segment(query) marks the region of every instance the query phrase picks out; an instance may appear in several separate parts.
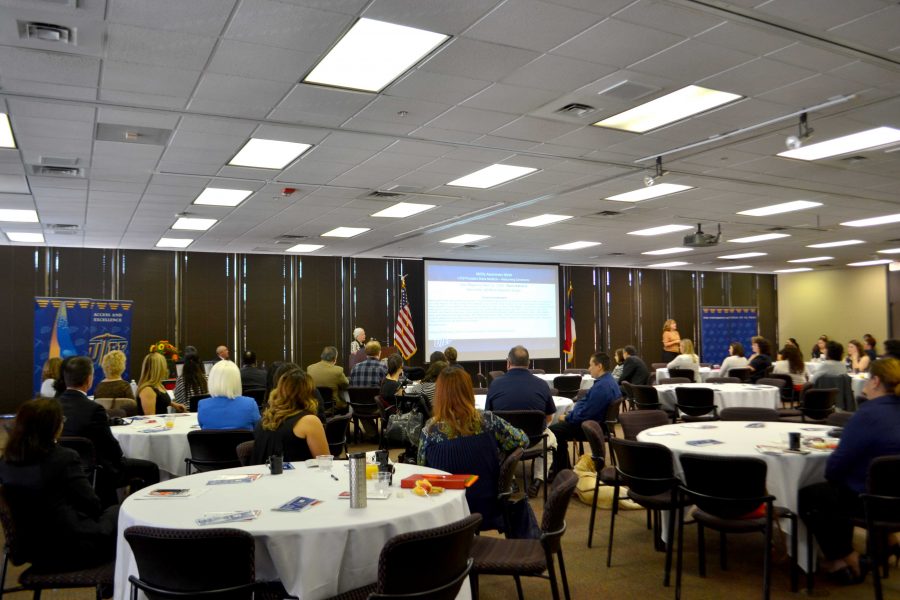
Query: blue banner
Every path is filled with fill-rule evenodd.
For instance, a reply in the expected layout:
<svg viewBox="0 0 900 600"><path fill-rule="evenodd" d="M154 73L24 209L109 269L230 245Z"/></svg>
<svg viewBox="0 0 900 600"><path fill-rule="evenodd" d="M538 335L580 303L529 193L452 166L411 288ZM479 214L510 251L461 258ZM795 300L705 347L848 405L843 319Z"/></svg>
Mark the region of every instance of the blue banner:
<svg viewBox="0 0 900 600"><path fill-rule="evenodd" d="M42 367L48 359L54 357L64 358L77 355L91 356L95 369L94 382L99 382L105 377L99 362L105 354L113 350L121 350L128 356L131 337L131 319L133 300L95 300L91 299L35 297L33 385L35 395L40 391ZM128 365L123 375L124 380L130 379Z"/></svg>
<svg viewBox="0 0 900 600"><path fill-rule="evenodd" d="M744 347L748 357L750 353L751 337L758 335L758 309L754 307L701 307L701 362L720 364L729 355L728 348L731 343L740 342Z"/></svg>

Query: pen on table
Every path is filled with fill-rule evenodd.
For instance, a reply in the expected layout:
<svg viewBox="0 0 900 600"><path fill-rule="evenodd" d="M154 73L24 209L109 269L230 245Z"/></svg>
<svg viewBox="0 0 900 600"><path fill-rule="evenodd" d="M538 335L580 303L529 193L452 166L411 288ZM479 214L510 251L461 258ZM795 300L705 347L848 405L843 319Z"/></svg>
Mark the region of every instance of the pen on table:
<svg viewBox="0 0 900 600"><path fill-rule="evenodd" d="M338 476L337 478L334 474L330 474L330 476L333 480L338 481L339 481Z"/></svg>

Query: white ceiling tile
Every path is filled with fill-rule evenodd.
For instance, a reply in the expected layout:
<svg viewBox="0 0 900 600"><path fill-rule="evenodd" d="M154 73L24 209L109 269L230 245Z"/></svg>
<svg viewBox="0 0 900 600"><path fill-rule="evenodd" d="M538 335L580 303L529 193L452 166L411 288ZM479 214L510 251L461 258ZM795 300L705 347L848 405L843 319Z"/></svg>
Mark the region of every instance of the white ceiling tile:
<svg viewBox="0 0 900 600"><path fill-rule="evenodd" d="M467 77L489 81L496 81L501 79L538 56L537 52L462 38L455 38L444 46L420 68L430 72Z"/></svg>
<svg viewBox="0 0 900 600"><path fill-rule="evenodd" d="M231 21L225 36L227 38L307 52L324 53L349 26L353 20L351 16L269 0L243 0Z"/></svg>
<svg viewBox="0 0 900 600"><path fill-rule="evenodd" d="M448 105L425 101L387 96L378 96L375 100L357 114L357 118L388 122L412 126L421 125L433 119L450 108Z"/></svg>
<svg viewBox="0 0 900 600"><path fill-rule="evenodd" d="M146 93L185 98L189 97L200 76L201 72L165 67L120 62L108 60L104 62L101 87L105 89L132 92Z"/></svg>
<svg viewBox="0 0 900 600"><path fill-rule="evenodd" d="M479 133L485 133L493 130L514 120L518 117L512 114L481 110L462 106L453 108L427 124L431 127Z"/></svg>
<svg viewBox="0 0 900 600"><path fill-rule="evenodd" d="M464 106L511 113L525 114L531 112L558 96L554 91L496 83L464 102Z"/></svg>
<svg viewBox="0 0 900 600"><path fill-rule="evenodd" d="M369 93L341 90L318 86L300 84L295 86L271 113L271 118L283 121L310 122L318 122L326 125L335 126L339 125L352 116L375 99L375 95Z"/></svg>
<svg viewBox="0 0 900 600"><path fill-rule="evenodd" d="M614 19L607 19L553 50L553 54L597 62L607 65L625 67L682 41L684 37Z"/></svg>
<svg viewBox="0 0 900 600"><path fill-rule="evenodd" d="M419 69L412 71L382 92L386 95L417 99L448 104L455 104L463 101L489 86L491 82L474 79L444 75L440 75Z"/></svg>
<svg viewBox="0 0 900 600"><path fill-rule="evenodd" d="M692 36L712 28L723 22L723 19L705 13L700 10L696 10L666 2L655 0L640 0L615 13L616 19L682 36Z"/></svg>
<svg viewBox="0 0 900 600"><path fill-rule="evenodd" d="M778 17L786 21L801 24L805 27L824 31L838 25L854 20L883 8L885 3L875 0L855 0L851 2L846 2L842 0L773 0L769 2L762 3L756 9L763 17L770 16Z"/></svg>
<svg viewBox="0 0 900 600"><path fill-rule="evenodd" d="M538 142L558 137L581 127L580 126L571 124L551 121L543 119L537 119L530 117L523 117L492 132L493 135L518 139L530 140Z"/></svg>
<svg viewBox="0 0 900 600"><path fill-rule="evenodd" d="M242 115L261 117L268 113L271 108L280 101L293 85L289 82L273 81L213 73L208 73L200 80L190 105L191 109L203 111L198 105L211 107L224 105L225 103L245 107Z"/></svg>
<svg viewBox="0 0 900 600"><path fill-rule="evenodd" d="M741 65L735 68L702 80L698 82L701 86L746 96L754 96L768 91L814 75L813 71L771 60L760 58Z"/></svg>
<svg viewBox="0 0 900 600"><path fill-rule="evenodd" d="M827 71L850 63L854 60L846 55L801 43L795 43L790 46L769 54L767 58L818 71Z"/></svg>
<svg viewBox="0 0 900 600"><path fill-rule="evenodd" d="M143 0L109 0L108 22L133 25L149 28L185 32L207 36L218 36L237 0L193 0L186 2L179 0L154 0L148 3Z"/></svg>
<svg viewBox="0 0 900 600"><path fill-rule="evenodd" d="M100 99L108 102L119 103L126 106L147 107L155 107L173 109L178 110L184 108L187 103L186 97L179 97L145 93L121 91L104 89L100 91L99 96Z"/></svg>
<svg viewBox="0 0 900 600"><path fill-rule="evenodd" d="M92 137L94 128L91 122L41 118L35 117L27 117L13 116L13 124L17 138L20 143L28 144L28 139L33 137L73 139L89 143Z"/></svg>
<svg viewBox="0 0 900 600"><path fill-rule="evenodd" d="M207 69L207 72L278 81L284 81L294 83L301 79L313 66L320 56L315 52L305 52L229 39L222 39L219 44Z"/></svg>
<svg viewBox="0 0 900 600"><path fill-rule="evenodd" d="M465 32L466 37L483 40L488 42L545 52L565 42L601 19L599 15L552 5L535 0L507 0Z"/></svg>
<svg viewBox="0 0 900 600"><path fill-rule="evenodd" d="M30 191L26 177L19 175L4 175L0 175L0 193L7 194L29 194Z"/></svg>
<svg viewBox="0 0 900 600"><path fill-rule="evenodd" d="M216 37L207 37L180 32L174 32L148 29L126 25L110 24L108 31L108 42L107 57L113 60L163 66L177 66L184 69L202 69L205 65L216 41Z"/></svg>
<svg viewBox="0 0 900 600"><path fill-rule="evenodd" d="M504 83L548 90L563 93L579 88L617 71L615 67L560 56L544 55L518 69L504 79Z"/></svg>
<svg viewBox="0 0 900 600"><path fill-rule="evenodd" d="M105 107L99 107L97 121L101 123L116 124L164 129L170 129L174 128L178 121L179 116L156 111L146 111Z"/></svg>
<svg viewBox="0 0 900 600"><path fill-rule="evenodd" d="M4 78L17 79L73 86L95 87L98 81L100 61L95 58L34 50L0 46L0 72Z"/></svg>
<svg viewBox="0 0 900 600"><path fill-rule="evenodd" d="M664 52L635 64L630 67L633 71L666 77L670 77L687 83L691 83L712 75L726 70L753 59L753 55L719 46L710 45L692 39L671 48Z"/></svg>
<svg viewBox="0 0 900 600"><path fill-rule="evenodd" d="M442 0L374 0L361 16L449 35L455 35L461 33L497 4L498 0L456 0L449 2Z"/></svg>
<svg viewBox="0 0 900 600"><path fill-rule="evenodd" d="M785 48L794 42L789 36L770 33L762 26L757 27L729 22L705 32L695 38L703 42L757 55L762 55Z"/></svg>

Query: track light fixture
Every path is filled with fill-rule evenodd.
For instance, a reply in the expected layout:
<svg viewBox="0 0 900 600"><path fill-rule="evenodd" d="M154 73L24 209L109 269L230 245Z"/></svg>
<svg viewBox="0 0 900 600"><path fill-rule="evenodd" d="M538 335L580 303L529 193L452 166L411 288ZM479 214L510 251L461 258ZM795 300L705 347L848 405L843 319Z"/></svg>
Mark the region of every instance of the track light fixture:
<svg viewBox="0 0 900 600"><path fill-rule="evenodd" d="M791 150L799 149L803 144L805 140L809 139L814 131L810 126L809 128L806 111L799 116L798 133L796 136L792 135L787 137L785 141L786 147Z"/></svg>
<svg viewBox="0 0 900 600"><path fill-rule="evenodd" d="M646 187L649 187L655 184L659 179L668 174L668 171L663 170L662 161L662 157L658 156L656 159L655 168L655 174L652 176L646 176L643 181Z"/></svg>

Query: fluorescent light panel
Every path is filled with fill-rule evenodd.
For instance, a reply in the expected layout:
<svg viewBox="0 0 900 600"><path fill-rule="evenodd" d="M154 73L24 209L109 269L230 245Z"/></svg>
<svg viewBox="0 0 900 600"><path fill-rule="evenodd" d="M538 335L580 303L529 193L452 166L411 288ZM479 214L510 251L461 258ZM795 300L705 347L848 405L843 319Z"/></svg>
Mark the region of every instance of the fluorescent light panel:
<svg viewBox="0 0 900 600"><path fill-rule="evenodd" d="M692 248L678 247L673 247L657 250L644 252L641 254L648 255L663 255L674 254L692 251Z"/></svg>
<svg viewBox="0 0 900 600"><path fill-rule="evenodd" d="M368 228L339 227L321 234L321 237L333 237L348 238L356 236L371 230Z"/></svg>
<svg viewBox="0 0 900 600"><path fill-rule="evenodd" d="M893 223L900 222L900 214L893 214L895 215L890 215L851 221L840 223L844 226L857 227L863 227L874 226Z"/></svg>
<svg viewBox="0 0 900 600"><path fill-rule="evenodd" d="M251 138L231 160L227 165L271 169L282 169L310 148L310 144L290 142L257 138Z"/></svg>
<svg viewBox="0 0 900 600"><path fill-rule="evenodd" d="M805 247L812 248L827 248L847 246L851 245L855 245L865 243L863 240L858 240L854 239L852 240L846 240L831 242L808 245Z"/></svg>
<svg viewBox="0 0 900 600"><path fill-rule="evenodd" d="M173 230L190 230L205 231L212 227L217 221L216 219L195 218L179 217L172 227Z"/></svg>
<svg viewBox="0 0 900 600"><path fill-rule="evenodd" d="M311 244L298 244L287 249L286 252L299 253L313 252L324 247L323 245Z"/></svg>
<svg viewBox="0 0 900 600"><path fill-rule="evenodd" d="M766 216L802 210L822 206L822 203L802 200L771 205L745 211L741 211L735 214L741 215L754 216Z"/></svg>
<svg viewBox="0 0 900 600"><path fill-rule="evenodd" d="M441 243L456 244L465 244L472 243L492 237L488 235L472 234L462 234L457 236L443 240L441 240Z"/></svg>
<svg viewBox="0 0 900 600"><path fill-rule="evenodd" d="M11 128L11 127L7 113L0 113L0 148L16 148L16 143Z"/></svg>
<svg viewBox="0 0 900 600"><path fill-rule="evenodd" d="M576 250L601 245L601 242L577 241L566 244L555 246L548 248L551 250L559 250L563 251L568 250Z"/></svg>
<svg viewBox="0 0 900 600"><path fill-rule="evenodd" d="M648 187L641 188L631 191L604 198L607 200L626 202L637 202L668 195L688 190L693 188L693 186L667 183L663 183Z"/></svg>
<svg viewBox="0 0 900 600"><path fill-rule="evenodd" d="M723 255L716 258L727 260L733 260L749 258L764 256L768 253L760 252L747 252L749 253L744 253L729 255Z"/></svg>
<svg viewBox="0 0 900 600"><path fill-rule="evenodd" d="M305 78L303 82L373 92L379 92L447 39L447 35L362 17L353 26Z"/></svg>
<svg viewBox="0 0 900 600"><path fill-rule="evenodd" d="M530 174L538 170L534 168L510 165L494 164L452 181L446 184L450 186L467 187L482 189L490 188Z"/></svg>
<svg viewBox="0 0 900 600"><path fill-rule="evenodd" d="M6 232L6 235L11 242L29 243L43 243L46 242L42 233L22 232Z"/></svg>
<svg viewBox="0 0 900 600"><path fill-rule="evenodd" d="M877 251L878 253L887 254L900 254L900 248L894 248L892 249L886 249Z"/></svg>
<svg viewBox="0 0 900 600"><path fill-rule="evenodd" d="M573 216L549 214L540 215L510 223L508 223L509 226L524 227L537 227L564 221L573 218Z"/></svg>
<svg viewBox="0 0 900 600"><path fill-rule="evenodd" d="M36 223L40 221L35 210L5 209L0 209L0 221L7 222L21 222Z"/></svg>
<svg viewBox="0 0 900 600"><path fill-rule="evenodd" d="M764 234L728 240L729 242L742 243L753 243L789 237L789 234L769 233L771 234Z"/></svg>
<svg viewBox="0 0 900 600"><path fill-rule="evenodd" d="M721 267L715 269L717 270L739 270L752 268L752 265L734 265L733 266Z"/></svg>
<svg viewBox="0 0 900 600"><path fill-rule="evenodd" d="M831 260L835 257L827 256L820 256L818 257L814 257L799 259L788 260L787 263L803 263L820 262L828 260Z"/></svg>
<svg viewBox="0 0 900 600"><path fill-rule="evenodd" d="M194 201L193 204L200 205L207 205L233 207L238 205L254 192L250 190L242 190L222 188L206 187Z"/></svg>
<svg viewBox="0 0 900 600"><path fill-rule="evenodd" d="M778 156L803 160L811 161L887 145L900 141L900 129L889 127L876 128L804 146L800 148L778 153Z"/></svg>
<svg viewBox="0 0 900 600"><path fill-rule="evenodd" d="M693 229L693 226L689 225L666 225L657 227L628 232L628 235L649 236L661 235L681 231Z"/></svg>
<svg viewBox="0 0 900 600"><path fill-rule="evenodd" d="M373 217L396 218L402 218L407 217L432 209L436 205L401 202L371 215Z"/></svg>
<svg viewBox="0 0 900 600"><path fill-rule="evenodd" d="M774 273L792 273L812 271L814 269L807 267L803 267L799 268L795 268L775 270Z"/></svg>
<svg viewBox="0 0 900 600"><path fill-rule="evenodd" d="M740 99L741 95L691 85L678 90L593 124L593 125L638 133L644 133L654 129L712 109Z"/></svg>
<svg viewBox="0 0 900 600"><path fill-rule="evenodd" d="M195 240L191 239L175 238L171 238L163 237L157 242L156 247L165 248L186 248Z"/></svg>
<svg viewBox="0 0 900 600"><path fill-rule="evenodd" d="M863 261L861 262L848 263L847 266L859 267L866 266L872 266L876 265L889 264L895 261L891 259L880 259L876 260Z"/></svg>
<svg viewBox="0 0 900 600"><path fill-rule="evenodd" d="M648 265L649 268L667 268L671 267L684 266L692 263L681 261L672 261L668 262L659 263Z"/></svg>

